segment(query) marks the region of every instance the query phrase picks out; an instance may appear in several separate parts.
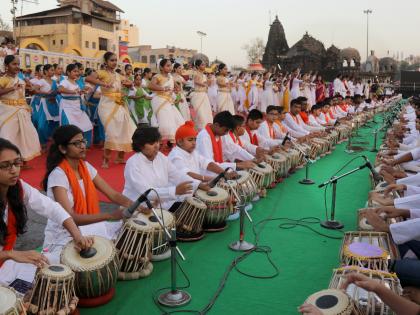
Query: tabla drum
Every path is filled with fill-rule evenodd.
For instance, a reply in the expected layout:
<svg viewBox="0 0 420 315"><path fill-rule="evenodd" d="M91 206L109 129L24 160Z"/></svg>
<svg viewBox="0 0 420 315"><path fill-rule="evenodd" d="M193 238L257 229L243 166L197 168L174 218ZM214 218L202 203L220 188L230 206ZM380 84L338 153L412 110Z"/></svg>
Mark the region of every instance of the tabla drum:
<svg viewBox="0 0 420 315"><path fill-rule="evenodd" d="M229 200L228 205L230 209L230 215L226 220L236 220L239 216L239 212L236 206L238 204L243 204L247 205L247 211L250 211L250 205L252 207L251 203L258 192L258 189L250 174L246 171L237 171L237 178L230 180L226 180L222 179L218 184L222 189L226 190L229 194ZM241 200L236 200L238 196Z"/></svg>
<svg viewBox="0 0 420 315"><path fill-rule="evenodd" d="M300 154L297 150L293 149L289 149L286 153L290 161L290 168L293 169L297 168L299 166L300 162Z"/></svg>
<svg viewBox="0 0 420 315"><path fill-rule="evenodd" d="M33 288L30 294L28 310L28 314L72 314L76 309L78 299L75 294L75 274L68 266L60 264L53 264L55 265L50 265L38 270L38 271L35 277Z"/></svg>
<svg viewBox="0 0 420 315"><path fill-rule="evenodd" d="M370 225L366 217L366 213L375 208L362 208L358 210L358 216L357 220L358 228L361 231L374 231L374 227ZM381 217L389 224L400 222L403 220L401 217L395 218L386 218L386 215L383 213L381 213Z"/></svg>
<svg viewBox="0 0 420 315"><path fill-rule="evenodd" d="M115 246L111 241L99 236L93 236L94 243L90 250L84 253L80 253L76 250L74 241L69 242L63 249L60 256L61 263L68 266L75 274L75 288L76 296L79 297L79 306L92 307L102 305L108 303L113 297L115 293L114 288L118 278L118 274L119 262Z"/></svg>
<svg viewBox="0 0 420 315"><path fill-rule="evenodd" d="M353 232L346 232L344 236L340 252L341 265L348 266L352 265L377 270L387 270L388 266L388 260L391 259L396 260L399 256L398 251L393 243L391 242L388 234L383 232L357 231Z"/></svg>
<svg viewBox="0 0 420 315"><path fill-rule="evenodd" d="M9 315L18 315L22 314L23 310L23 307L22 300L19 298L14 289L7 287L0 286L0 314Z"/></svg>
<svg viewBox="0 0 420 315"><path fill-rule="evenodd" d="M249 170L249 171L259 190L260 196L264 197L266 194L266 188L270 187L270 186L274 180L274 176L273 169L270 165L265 162L263 162L258 164L253 168Z"/></svg>
<svg viewBox="0 0 420 315"><path fill-rule="evenodd" d="M402 288L396 274L378 270L374 270L352 266L347 266L341 268L335 269L329 286L330 289L339 289L345 283L347 275L351 273L357 273L362 274L371 279L378 281L397 295L402 295ZM383 315L390 315L395 313L374 293L367 291L353 284L351 284L347 287L346 292L353 300L362 313L368 315L374 315L378 314Z"/></svg>
<svg viewBox="0 0 420 315"><path fill-rule="evenodd" d="M203 201L206 204L207 208L203 223L203 227L204 231L211 232L223 231L227 227L226 222L227 217L230 215L230 210L228 206L229 196L227 191L219 187L214 187L209 191L197 190L196 197Z"/></svg>
<svg viewBox="0 0 420 315"><path fill-rule="evenodd" d="M361 315L361 314L356 307L353 302L351 298L344 292L340 290L336 289L328 289L326 290L318 291L307 298L305 302L316 306L320 310L323 315Z"/></svg>
<svg viewBox="0 0 420 315"><path fill-rule="evenodd" d="M274 153L273 155L268 155L266 156L268 164L270 164L274 171L276 180L286 177L290 166L288 168L288 160L286 156L278 153Z"/></svg>
<svg viewBox="0 0 420 315"><path fill-rule="evenodd" d="M177 236L177 240L182 241L196 241L202 239L204 236L203 227L203 223L205 215L206 215L207 207L205 203L199 199L195 197L187 197L181 205L175 212L176 230Z"/></svg>
<svg viewBox="0 0 420 315"><path fill-rule="evenodd" d="M136 215L125 221L125 222L116 240L115 245L120 263L118 277L121 280L133 280L149 276L153 270L153 266L149 259L151 259L152 245L154 229L149 219L149 216L142 213L137 213Z"/></svg>
<svg viewBox="0 0 420 315"><path fill-rule="evenodd" d="M151 261L159 261L167 259L171 256L170 248L165 231L162 228L154 214L147 215L148 220L148 224L152 226L153 230L153 234L152 253ZM157 209L156 211L159 216L167 229L169 231L175 227L175 219L172 213L168 211L164 210Z"/></svg>

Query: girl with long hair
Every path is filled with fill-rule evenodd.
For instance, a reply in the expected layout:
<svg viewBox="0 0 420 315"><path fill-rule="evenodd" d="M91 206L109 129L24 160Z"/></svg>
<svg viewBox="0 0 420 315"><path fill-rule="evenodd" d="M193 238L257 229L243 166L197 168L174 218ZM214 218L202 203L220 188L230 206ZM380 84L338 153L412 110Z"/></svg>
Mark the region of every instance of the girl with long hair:
<svg viewBox="0 0 420 315"><path fill-rule="evenodd" d="M228 69L226 64L222 63L218 67L218 73L216 82L218 87L217 102L217 112L228 111L233 115L235 114L235 107L232 99L231 90L231 83L227 77L228 73Z"/></svg>
<svg viewBox="0 0 420 315"><path fill-rule="evenodd" d="M35 274L36 267L41 267L48 262L48 259L40 253L33 251L20 251L14 249L18 236L25 233L27 225L27 210L30 209L54 222L68 231L69 235L75 240L77 246L83 249L90 247L93 241L92 239L83 237L70 215L57 203L45 196L36 189L32 187L19 178L23 160L19 148L6 139L0 138L0 284L5 285L9 284L18 278L31 282Z"/></svg>
<svg viewBox="0 0 420 315"><path fill-rule="evenodd" d="M189 105L187 101L186 102L186 97L184 91L184 86L186 82L183 76L182 77L182 73L184 69L182 65L178 63L175 63L173 67L173 74L174 82L179 85L180 90L181 100L178 107L185 121L190 121L191 117Z"/></svg>
<svg viewBox="0 0 420 315"><path fill-rule="evenodd" d="M47 196L59 203L70 215L81 229L89 231L89 235L100 235L111 239L113 235L107 233L107 224L102 221L113 220L118 220L122 219L122 210L117 210L111 213L101 213L100 210L97 189L101 192L113 202L123 207L129 207L133 202L110 187L101 177L96 170L91 164L84 160L86 157L86 140L81 129L73 125L68 125L57 128L53 135L53 141L49 149L47 160L47 170L43 182L43 188L47 192ZM51 220L49 220L46 227L45 232L44 248L48 248L49 252L59 252L64 245L69 241L69 234L59 225ZM92 225L94 222L99 224Z"/></svg>

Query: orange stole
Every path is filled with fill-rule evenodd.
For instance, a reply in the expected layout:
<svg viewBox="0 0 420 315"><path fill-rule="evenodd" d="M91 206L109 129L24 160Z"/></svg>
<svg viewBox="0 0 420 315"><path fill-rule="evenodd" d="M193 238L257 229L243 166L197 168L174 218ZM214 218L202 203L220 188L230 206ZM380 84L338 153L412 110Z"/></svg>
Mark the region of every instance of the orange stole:
<svg viewBox="0 0 420 315"><path fill-rule="evenodd" d="M66 159L64 159L59 165L66 175L73 193L74 203L74 211L78 214L97 214L100 212L98 195L95 187L85 163L81 160L79 161L78 170L81 177L83 181L85 192L84 196L78 180L75 173Z"/></svg>
<svg viewBox="0 0 420 315"><path fill-rule="evenodd" d="M208 124L205 128L206 128L206 130L210 136L212 145L214 161L219 163L223 163L223 156L222 141L219 137L219 140L216 140L216 138L213 132L210 127L210 124Z"/></svg>

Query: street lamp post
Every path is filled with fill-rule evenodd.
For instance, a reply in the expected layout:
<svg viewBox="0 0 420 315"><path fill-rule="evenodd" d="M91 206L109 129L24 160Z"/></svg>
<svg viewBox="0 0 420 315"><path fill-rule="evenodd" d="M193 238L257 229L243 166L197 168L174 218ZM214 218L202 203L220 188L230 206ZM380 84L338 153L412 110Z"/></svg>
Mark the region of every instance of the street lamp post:
<svg viewBox="0 0 420 315"><path fill-rule="evenodd" d="M373 11L370 9L366 9L368 10L364 10L363 13L366 14L367 18L367 38L366 55L366 60L368 59L369 55L369 13L370 15Z"/></svg>
<svg viewBox="0 0 420 315"><path fill-rule="evenodd" d="M207 34L201 31L197 31L198 36L199 34L200 40L200 52L202 55L202 41L203 37L207 36Z"/></svg>

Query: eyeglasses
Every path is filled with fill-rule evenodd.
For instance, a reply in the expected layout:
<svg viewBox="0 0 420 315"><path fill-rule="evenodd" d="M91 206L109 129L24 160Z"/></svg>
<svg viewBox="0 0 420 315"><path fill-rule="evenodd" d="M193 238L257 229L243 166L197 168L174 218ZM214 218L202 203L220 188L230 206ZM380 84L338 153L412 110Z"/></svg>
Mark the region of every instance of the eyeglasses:
<svg viewBox="0 0 420 315"><path fill-rule="evenodd" d="M88 142L86 139L81 139L83 140L78 140L68 143L68 145L73 145L78 148L81 148L82 146L86 146Z"/></svg>
<svg viewBox="0 0 420 315"><path fill-rule="evenodd" d="M12 162L1 162L0 165L0 170L5 171L10 171L13 167L13 166L17 168L21 168L22 167L24 162L23 159L18 159Z"/></svg>

